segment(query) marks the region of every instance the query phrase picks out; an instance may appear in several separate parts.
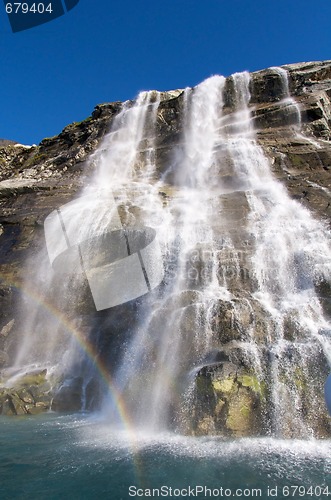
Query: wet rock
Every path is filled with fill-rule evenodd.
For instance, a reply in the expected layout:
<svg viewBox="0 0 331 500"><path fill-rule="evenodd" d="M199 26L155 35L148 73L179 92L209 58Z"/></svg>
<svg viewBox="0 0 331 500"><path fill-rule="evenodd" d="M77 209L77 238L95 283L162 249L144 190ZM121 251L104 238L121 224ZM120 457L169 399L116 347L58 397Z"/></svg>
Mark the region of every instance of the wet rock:
<svg viewBox="0 0 331 500"><path fill-rule="evenodd" d="M265 412L267 394L264 382L258 378L258 375L243 366L238 368L238 364L226 361L216 366L204 367L198 374L196 380L196 400L193 433L201 435L206 428L207 422L209 431L213 428L213 434L228 436L243 436L263 434L266 426L266 420L263 416Z"/></svg>
<svg viewBox="0 0 331 500"><path fill-rule="evenodd" d="M0 368L1 368L9 364L9 357L7 353L3 351L0 350Z"/></svg>
<svg viewBox="0 0 331 500"><path fill-rule="evenodd" d="M251 98L251 103L271 103L278 102L287 96L284 92L284 87L283 82L279 73L278 73L271 68L259 72L253 73L253 77L250 84Z"/></svg>
<svg viewBox="0 0 331 500"><path fill-rule="evenodd" d="M82 390L83 380L80 376L75 378L66 380L59 388L56 392L53 399L52 404L52 410L60 412L64 412L79 411L82 407Z"/></svg>
<svg viewBox="0 0 331 500"><path fill-rule="evenodd" d="M10 333L15 323L15 321L13 318L12 320L8 322L5 326L3 326L0 332L0 336L7 338Z"/></svg>
<svg viewBox="0 0 331 500"><path fill-rule="evenodd" d="M47 373L46 369L42 370L35 370L7 378L2 378L0 386L0 415L22 415L37 414L50 409L52 398L52 388L46 377Z"/></svg>

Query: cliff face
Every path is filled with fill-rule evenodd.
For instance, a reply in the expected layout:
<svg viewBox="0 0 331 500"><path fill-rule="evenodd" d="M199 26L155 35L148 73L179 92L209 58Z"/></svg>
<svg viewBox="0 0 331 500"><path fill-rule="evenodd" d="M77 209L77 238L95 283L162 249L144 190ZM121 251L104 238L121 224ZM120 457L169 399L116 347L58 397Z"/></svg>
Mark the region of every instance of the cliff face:
<svg viewBox="0 0 331 500"><path fill-rule="evenodd" d="M45 245L43 226L44 219L53 210L73 199L93 173L95 166L92 155L102 143L121 107L121 102L98 105L90 117L82 122L69 125L56 137L44 139L38 146L28 147L16 144L0 144L0 295L1 299L0 322L0 370L10 366L15 351L22 340L22 318L18 318L17 304L22 297L22 284L29 280L29 273L34 271L25 263ZM222 221L214 224L220 236L225 227L242 256L240 267L241 279L227 285L234 298L232 301L220 300L210 323L214 338L215 356L205 361L196 375L196 387L190 411L193 417L187 425L188 416L183 413L181 425L188 431L199 434L216 433L231 435L248 435L268 432L272 418L270 406L271 389L246 362L236 342L244 341L246 333L253 328L256 342L265 345L269 326L260 304L252 298L255 285L250 269L250 237L244 224L249 210L247 198L242 191L231 189L236 180L231 159L224 156L222 170L218 172L224 185L229 185L229 192L222 195ZM250 107L258 142L271 163L274 176L283 183L291 197L309 209L317 219L328 225L331 213L330 197L331 142L331 61L288 65L282 69L272 68L251 74L250 87ZM173 150L182 146L184 124L183 112L185 95L181 90L161 94L155 125L155 161L160 178L173 162ZM8 390L0 389L0 408L3 413L34 413L38 405L41 410L49 407L51 398L44 371L32 374L33 391L26 395L29 383L22 381L20 386ZM308 414L306 421L316 436L330 436L331 426L325 411L317 411L323 403L321 397L312 396L307 377L298 369L295 373L295 381L297 393L301 393L301 411ZM55 409L77 409L81 398L79 383L76 379L74 388L55 400ZM224 116L230 115L235 111L236 95L233 80L230 76L225 83ZM329 284L322 281L316 284L326 316L331 314L331 297ZM176 188L170 172L163 191L158 194L164 203L168 203ZM326 361L320 353L320 367L311 367L311 376L323 381L327 373ZM297 336L294 318L287 318L286 335L288 341ZM295 423L286 420L283 427L287 436L296 435ZM189 292L180 299L190 306L198 300L194 294ZM192 319L189 309L181 331L189 330ZM142 140L139 146L141 165L148 145ZM269 354L267 349L263 362L268 372ZM315 415L308 408L313 397ZM317 390L321 393L321 382Z"/></svg>

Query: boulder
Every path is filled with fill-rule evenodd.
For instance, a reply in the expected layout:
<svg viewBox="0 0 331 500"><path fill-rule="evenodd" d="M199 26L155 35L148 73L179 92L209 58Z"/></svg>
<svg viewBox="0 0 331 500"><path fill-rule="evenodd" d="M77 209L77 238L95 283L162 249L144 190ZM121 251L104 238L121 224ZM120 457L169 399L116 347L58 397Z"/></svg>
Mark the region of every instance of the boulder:
<svg viewBox="0 0 331 500"><path fill-rule="evenodd" d="M0 385L0 415L25 415L41 413L50 409L53 396L51 386L47 379L47 369L41 370L33 370L29 372L21 373L7 379L3 378Z"/></svg>

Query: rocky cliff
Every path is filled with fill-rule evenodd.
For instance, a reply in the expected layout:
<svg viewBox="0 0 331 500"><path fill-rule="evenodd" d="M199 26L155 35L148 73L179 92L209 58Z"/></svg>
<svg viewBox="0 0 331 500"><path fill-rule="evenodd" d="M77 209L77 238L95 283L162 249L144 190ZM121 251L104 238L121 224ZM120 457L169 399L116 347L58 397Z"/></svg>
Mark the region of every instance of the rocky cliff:
<svg viewBox="0 0 331 500"><path fill-rule="evenodd" d="M45 139L37 146L28 147L13 143L0 143L0 295L1 299L0 322L0 369L5 374L22 339L24 324L18 313L18 305L31 271L26 262L45 245L43 226L44 219L50 212L72 199L92 175L95 167L92 154L102 143L121 107L121 102L97 105L91 116L82 122L70 124L57 136ZM283 184L292 198L310 210L316 218L329 225L331 210L330 202L331 141L331 61L287 65L282 69L272 68L250 74L250 106L258 141L271 162L273 173ZM272 411L267 403L270 398L270 387L262 382L246 363L239 348L233 346L233 342L245 340L245 332L254 328L255 338L264 345L268 327L261 306L255 300L253 312L247 298L255 287L249 270L249 236L240 222L246 218L248 210L247 199L241 192L233 193L229 190L229 194L223 196L222 204L233 240L243 256L241 264L241 281L228 286L235 297L233 301L220 300L211 322L216 353L210 363L206 361L197 374L193 408L193 420L185 431L199 434L218 433L228 435L268 434ZM182 142L184 93L179 91L161 93L157 111L155 141L155 160L159 176L163 175L173 161L173 152ZM0 412L5 414L32 413L49 408L53 395L44 370L28 374L12 387L0 387ZM331 424L324 410L314 415L309 409L310 387L304 376L297 369L295 383L302 394L301 411L307 413L307 423L316 436L330 436ZM55 409L78 409L80 397L79 387L52 402ZM235 105L235 92L233 80L230 76L225 83L224 115L232 115ZM329 284L320 281L317 286L326 316L331 315L331 297ZM173 182L170 174L159 198L166 204L173 195ZM230 161L225 161L222 171L223 183L232 186L234 176ZM288 318L286 329L287 339L294 338L295 318ZM296 436L295 424L285 422L285 436ZM192 292L181 298L188 306L198 300ZM319 381L328 373L326 363L321 360ZM187 309L188 316L182 330L189 329L192 311ZM139 147L142 159L147 146L142 140ZM322 398L316 399L314 409L323 404ZM183 415L181 425L186 426L187 416ZM284 83L284 69L289 78ZM268 353L263 363L268 366Z"/></svg>

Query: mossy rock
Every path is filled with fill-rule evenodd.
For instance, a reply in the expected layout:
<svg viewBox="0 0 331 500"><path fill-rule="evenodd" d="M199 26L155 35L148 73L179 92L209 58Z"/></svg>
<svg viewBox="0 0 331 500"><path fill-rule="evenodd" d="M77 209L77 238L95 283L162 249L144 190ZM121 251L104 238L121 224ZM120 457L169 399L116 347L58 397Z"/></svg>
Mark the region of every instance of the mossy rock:
<svg viewBox="0 0 331 500"><path fill-rule="evenodd" d="M217 380L213 380L212 385L215 391L217 392L226 393L230 393L234 390L236 385L235 378L233 377L228 377L228 378L221 380L215 379Z"/></svg>
<svg viewBox="0 0 331 500"><path fill-rule="evenodd" d="M232 396L228 403L229 404L228 413L226 421L226 429L236 436L247 436L253 434L253 430L256 426L254 420L254 414L253 410L254 406L254 400L246 389L241 388L237 393Z"/></svg>
<svg viewBox="0 0 331 500"><path fill-rule="evenodd" d="M47 369L42 369L44 370L33 371L35 372L30 372L25 374L21 377L19 379L15 384L15 388L22 387L37 386L45 383L46 381Z"/></svg>
<svg viewBox="0 0 331 500"><path fill-rule="evenodd" d="M194 434L198 436L209 435L217 434L216 433L215 424L213 419L212 416L204 416L198 423Z"/></svg>
<svg viewBox="0 0 331 500"><path fill-rule="evenodd" d="M47 370L37 370L26 373L22 375L6 387L0 388L0 415L12 416L17 415L27 415L40 413L49 409L52 401L52 393L50 383L46 380ZM5 387L6 380L1 382Z"/></svg>
<svg viewBox="0 0 331 500"><path fill-rule="evenodd" d="M50 405L40 402L39 402L34 405L27 405L26 407L30 415L37 415L45 412L49 410L50 406Z"/></svg>
<svg viewBox="0 0 331 500"><path fill-rule="evenodd" d="M21 390L17 391L17 394L20 399L25 405L34 404L35 400L31 393L26 389Z"/></svg>
<svg viewBox="0 0 331 500"><path fill-rule="evenodd" d="M252 374L245 374L238 376L238 382L244 387L249 388L257 394L263 399L266 399L266 395L267 387L265 382L258 379L258 377Z"/></svg>

